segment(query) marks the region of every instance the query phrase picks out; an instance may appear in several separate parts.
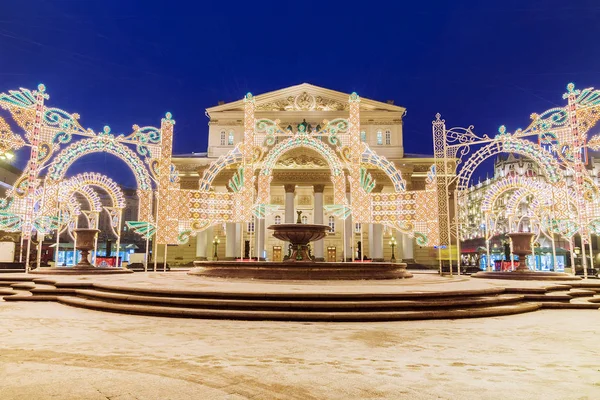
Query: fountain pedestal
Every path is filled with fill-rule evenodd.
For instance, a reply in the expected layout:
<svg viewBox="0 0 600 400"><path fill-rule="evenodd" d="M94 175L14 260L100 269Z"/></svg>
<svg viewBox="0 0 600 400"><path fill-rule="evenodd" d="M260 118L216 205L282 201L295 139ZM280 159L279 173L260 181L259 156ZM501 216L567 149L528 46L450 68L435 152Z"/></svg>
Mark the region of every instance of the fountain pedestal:
<svg viewBox="0 0 600 400"><path fill-rule="evenodd" d="M273 236L281 240L290 242L292 246L292 254L288 260L280 262L248 261L249 262L223 261L210 262L200 261L194 261L195 268L187 274L215 278L223 278L279 280L375 280L411 278L412 274L406 271L406 263L360 262L322 262L313 260L308 253L308 243L324 238L329 229L329 225L305 224L297 223L272 225L267 228L274 231Z"/></svg>
<svg viewBox="0 0 600 400"><path fill-rule="evenodd" d="M38 268L30 273L37 274L50 274L54 275L58 274L79 275L102 274L114 274L131 273L134 272L125 268L105 267L96 267L90 263L88 259L89 253L94 247L96 235L101 231L97 229L80 228L73 230L76 236L76 249L81 251L81 259L78 264L72 267L52 267L46 268L44 267Z"/></svg>
<svg viewBox="0 0 600 400"><path fill-rule="evenodd" d="M517 232L508 234L512 241L513 254L519 255L519 264L515 271L481 272L471 275L474 278L497 279L520 280L579 280L582 278L565 273L540 271L530 270L527 265L527 255L531 253L531 244L534 234L530 232Z"/></svg>
<svg viewBox="0 0 600 400"><path fill-rule="evenodd" d="M273 236L278 239L292 243L292 253L289 259L285 260L284 262L292 263L297 262L315 262L309 255L308 250L308 246L310 242L316 241L325 237L328 230L330 229L328 225L308 224L297 224L283 224L271 225L266 229L270 229L274 231Z"/></svg>

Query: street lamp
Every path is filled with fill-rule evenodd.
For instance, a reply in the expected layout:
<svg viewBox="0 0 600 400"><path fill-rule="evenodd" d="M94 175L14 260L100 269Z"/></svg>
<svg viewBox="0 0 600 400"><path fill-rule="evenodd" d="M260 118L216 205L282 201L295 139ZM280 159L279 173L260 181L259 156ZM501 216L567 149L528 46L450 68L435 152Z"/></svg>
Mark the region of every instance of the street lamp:
<svg viewBox="0 0 600 400"><path fill-rule="evenodd" d="M391 246L392 251L391 260L389 260L393 263L395 263L396 262L394 250L396 245L397 245L396 239L393 237L392 237L389 242L390 247Z"/></svg>
<svg viewBox="0 0 600 400"><path fill-rule="evenodd" d="M215 236L212 242L213 244L214 252L213 257L214 261L218 261L218 254L217 256L218 246L221 240L216 236Z"/></svg>

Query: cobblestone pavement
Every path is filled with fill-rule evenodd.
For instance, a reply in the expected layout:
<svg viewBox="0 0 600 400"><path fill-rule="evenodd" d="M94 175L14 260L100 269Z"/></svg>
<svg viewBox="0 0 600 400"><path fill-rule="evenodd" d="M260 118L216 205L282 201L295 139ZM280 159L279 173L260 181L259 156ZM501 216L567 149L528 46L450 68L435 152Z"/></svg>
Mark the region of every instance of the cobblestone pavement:
<svg viewBox="0 0 600 400"><path fill-rule="evenodd" d="M478 319L372 323L305 323L193 320L121 315L74 308L52 303L18 303L0 302L0 399L109 399L114 400L137 399L529 399L600 399L600 352L598 342L600 314L597 310L552 310L502 317Z"/></svg>

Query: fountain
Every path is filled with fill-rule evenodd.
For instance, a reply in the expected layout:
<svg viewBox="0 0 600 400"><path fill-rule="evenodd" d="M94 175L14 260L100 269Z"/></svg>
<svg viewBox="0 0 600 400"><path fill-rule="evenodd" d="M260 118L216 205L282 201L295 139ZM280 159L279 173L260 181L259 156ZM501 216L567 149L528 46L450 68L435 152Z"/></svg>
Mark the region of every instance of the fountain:
<svg viewBox="0 0 600 400"><path fill-rule="evenodd" d="M85 275L90 274L104 274L127 273L132 273L133 271L124 268L106 267L96 267L90 263L88 259L90 251L94 248L96 236L100 231L99 229L80 228L72 230L74 231L76 239L76 249L81 251L81 259L74 267L48 267L50 268L40 267L30 273L36 274L81 274Z"/></svg>
<svg viewBox="0 0 600 400"><path fill-rule="evenodd" d="M565 273L540 271L530 270L527 265L527 255L532 254L531 246L532 240L535 234L531 232L512 232L514 233L507 233L512 242L512 253L519 257L519 261L518 265L514 271L491 271L479 272L470 276L475 278L498 279L525 280L579 280L582 278Z"/></svg>
<svg viewBox="0 0 600 400"><path fill-rule="evenodd" d="M298 211L298 221L294 224L281 224L271 225L267 228L274 231L273 236L278 239L291 243L292 247L292 255L284 262L315 262L309 255L308 250L309 243L322 239L330 229L328 225L310 224L301 224L301 211Z"/></svg>
<svg viewBox="0 0 600 400"><path fill-rule="evenodd" d="M273 230L273 236L277 239L291 243L292 249L291 256L287 260L279 262L259 261L250 261L245 262L235 261L194 261L195 268L187 274L209 277L228 278L255 279L290 280L359 280L411 278L412 274L406 271L406 263L380 262L328 262L316 261L310 257L308 250L309 243L319 240L324 238L330 229L328 225L310 224L301 223L301 211L297 211L298 218L296 223L270 225L268 229Z"/></svg>

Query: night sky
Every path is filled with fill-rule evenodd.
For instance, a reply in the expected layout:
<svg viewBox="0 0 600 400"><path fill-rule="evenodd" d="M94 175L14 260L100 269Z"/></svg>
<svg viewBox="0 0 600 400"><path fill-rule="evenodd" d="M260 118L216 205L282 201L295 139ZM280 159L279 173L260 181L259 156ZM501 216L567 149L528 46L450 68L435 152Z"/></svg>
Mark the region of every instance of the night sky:
<svg viewBox="0 0 600 400"><path fill-rule="evenodd" d="M204 110L222 100L227 102L241 99L247 91L258 94L305 82L381 101L390 99L407 108L404 133L406 153L431 153L431 119L439 111L450 126L474 124L477 132L494 134L503 123L510 131L528 125L529 115L564 103L561 97L567 83L574 82L579 87L600 86L600 54L597 43L600 33L600 4L597 0L441 1L296 1L227 1L25 0L2 0L0 8L0 91L45 84L51 97L49 105L80 113L82 125L97 130L108 124L114 132L130 133L132 124L158 126L166 110L172 112L176 121L173 153L205 152L208 128ZM106 156L94 172L114 171L120 164ZM77 169L86 170L99 157L82 159Z"/></svg>

